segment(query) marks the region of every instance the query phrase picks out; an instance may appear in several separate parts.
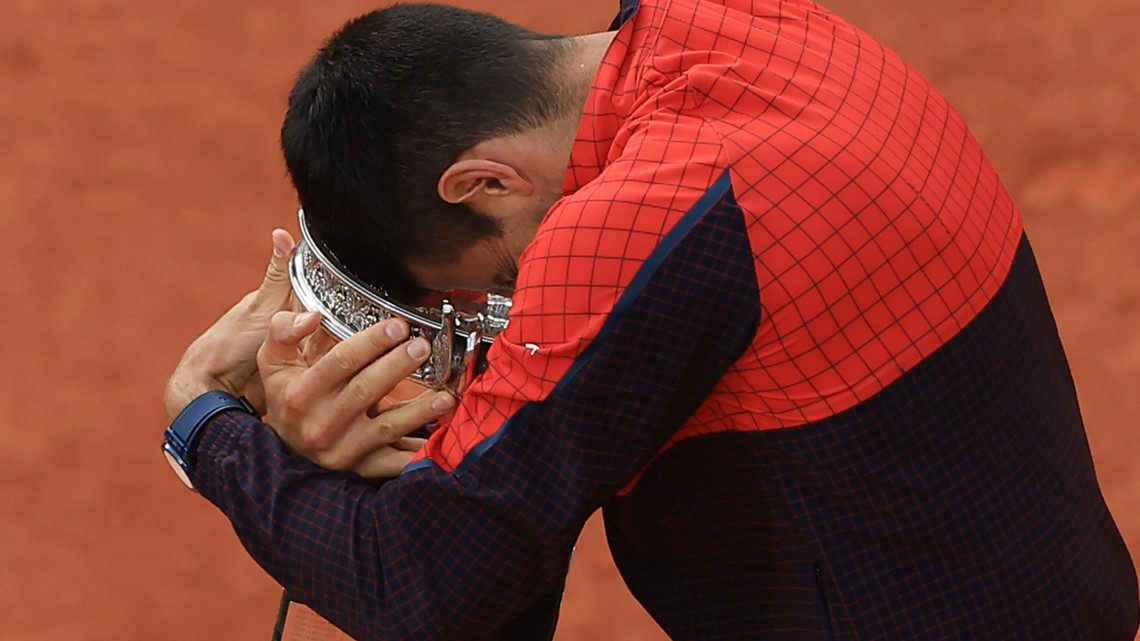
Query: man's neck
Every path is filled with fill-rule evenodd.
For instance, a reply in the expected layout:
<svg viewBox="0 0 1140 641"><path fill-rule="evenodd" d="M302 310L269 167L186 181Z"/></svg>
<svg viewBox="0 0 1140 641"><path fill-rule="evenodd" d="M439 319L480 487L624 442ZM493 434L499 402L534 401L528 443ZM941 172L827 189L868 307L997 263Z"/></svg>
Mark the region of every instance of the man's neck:
<svg viewBox="0 0 1140 641"><path fill-rule="evenodd" d="M608 31L588 34L571 38L570 47L571 51L563 65L563 72L566 77L566 83L574 87L580 94L581 102L584 102L602 60L617 32Z"/></svg>
<svg viewBox="0 0 1140 641"><path fill-rule="evenodd" d="M560 86L565 90L565 95L561 97L570 106L563 117L552 123L551 140L555 147L555 156L568 163L589 94L599 67L614 37L617 32L600 32L569 38L568 53L561 66L560 73Z"/></svg>

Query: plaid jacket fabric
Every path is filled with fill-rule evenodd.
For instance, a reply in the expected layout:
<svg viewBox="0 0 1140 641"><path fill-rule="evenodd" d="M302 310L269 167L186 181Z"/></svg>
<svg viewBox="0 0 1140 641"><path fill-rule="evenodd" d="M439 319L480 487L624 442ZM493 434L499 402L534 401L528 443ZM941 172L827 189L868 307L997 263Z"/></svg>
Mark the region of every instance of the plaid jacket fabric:
<svg viewBox="0 0 1140 641"><path fill-rule="evenodd" d="M895 55L841 19L804 0L649 0L623 8L624 21L596 76L559 200L522 257L511 323L491 349L488 369L466 390L460 406L400 477L378 488L286 455L269 427L238 413L223 414L201 440L196 483L228 515L251 554L290 591L358 639L482 639L555 586L585 519L602 507L615 560L634 594L674 639L1133 639L1138 618L1135 571L1097 485L1068 368L1019 214L974 138L945 99Z"/></svg>

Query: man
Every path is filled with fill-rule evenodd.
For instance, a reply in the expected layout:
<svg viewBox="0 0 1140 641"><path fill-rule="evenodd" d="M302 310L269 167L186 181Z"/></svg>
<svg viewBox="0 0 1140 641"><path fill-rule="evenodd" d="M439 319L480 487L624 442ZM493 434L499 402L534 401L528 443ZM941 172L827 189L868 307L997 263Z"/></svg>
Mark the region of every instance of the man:
<svg viewBox="0 0 1140 641"><path fill-rule="evenodd" d="M1138 619L1135 572L1097 485L1070 375L1020 216L977 143L945 99L895 55L841 19L805 0L645 0L625 7L617 32L551 39L457 8L408 5L364 16L335 35L297 79L282 133L286 161L316 238L348 271L407 300L430 290L471 289L514 293L510 324L489 352L487 369L457 400L433 392L378 415L368 408L426 358L426 345L397 320L378 324L311 360L298 346L318 325L313 315L270 314L285 303L280 275L290 241L279 233L268 282L192 346L167 387L172 416L207 389L241 393L252 380L255 339L271 325L257 358L267 422L226 402L197 402L186 470L203 494L223 510L254 557L287 588L358 639L483 639L555 586L584 520L602 507L615 560L633 593L674 639L1133 639ZM444 414L439 426L419 452L401 436ZM385 477L412 462L379 488L360 477Z"/></svg>

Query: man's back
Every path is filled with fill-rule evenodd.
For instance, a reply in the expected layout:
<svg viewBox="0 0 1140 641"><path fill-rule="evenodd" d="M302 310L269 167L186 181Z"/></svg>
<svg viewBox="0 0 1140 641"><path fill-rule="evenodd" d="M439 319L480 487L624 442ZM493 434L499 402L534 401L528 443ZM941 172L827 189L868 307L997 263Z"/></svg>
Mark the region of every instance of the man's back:
<svg viewBox="0 0 1140 641"><path fill-rule="evenodd" d="M706 344L705 358L731 366L691 377L692 399L663 396L658 402L689 417L605 512L616 560L633 590L675 639L753 638L764 631L786 638L1131 638L1136 629L1136 583L1131 561L1099 493L1069 372L1019 214L961 118L927 82L879 44L835 17L801 3L751 2L752 16L709 2L643 3L603 62L568 176L569 197L551 212L533 247L533 269L550 275L554 255L568 274L592 274L577 303L565 290L542 285L569 309L622 320L602 328L582 320L582 342L625 342L631 362L594 376L627 393L654 394L651 377L678 365L643 355L664 341L641 340L641 332ZM566 323L546 336L551 343L568 342ZM591 230L590 251L581 251L583 230ZM613 288L611 310L599 303Z"/></svg>

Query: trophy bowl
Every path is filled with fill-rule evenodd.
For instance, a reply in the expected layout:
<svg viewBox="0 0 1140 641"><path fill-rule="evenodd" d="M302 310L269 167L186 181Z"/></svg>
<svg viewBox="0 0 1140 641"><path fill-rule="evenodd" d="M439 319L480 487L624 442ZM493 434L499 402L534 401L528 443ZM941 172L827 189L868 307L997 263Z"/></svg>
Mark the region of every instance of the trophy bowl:
<svg viewBox="0 0 1140 641"><path fill-rule="evenodd" d="M427 387L459 393L466 382L485 368L486 353L495 337L507 326L511 298L489 294L475 298L440 298L437 305L409 306L395 301L381 289L361 281L339 266L313 239L306 224L304 210L298 212L302 237L295 247L289 263L289 276L295 298L305 310L321 313L323 327L339 341L388 318L401 318L409 324L412 335L425 337L433 347L430 357L411 377Z"/></svg>

